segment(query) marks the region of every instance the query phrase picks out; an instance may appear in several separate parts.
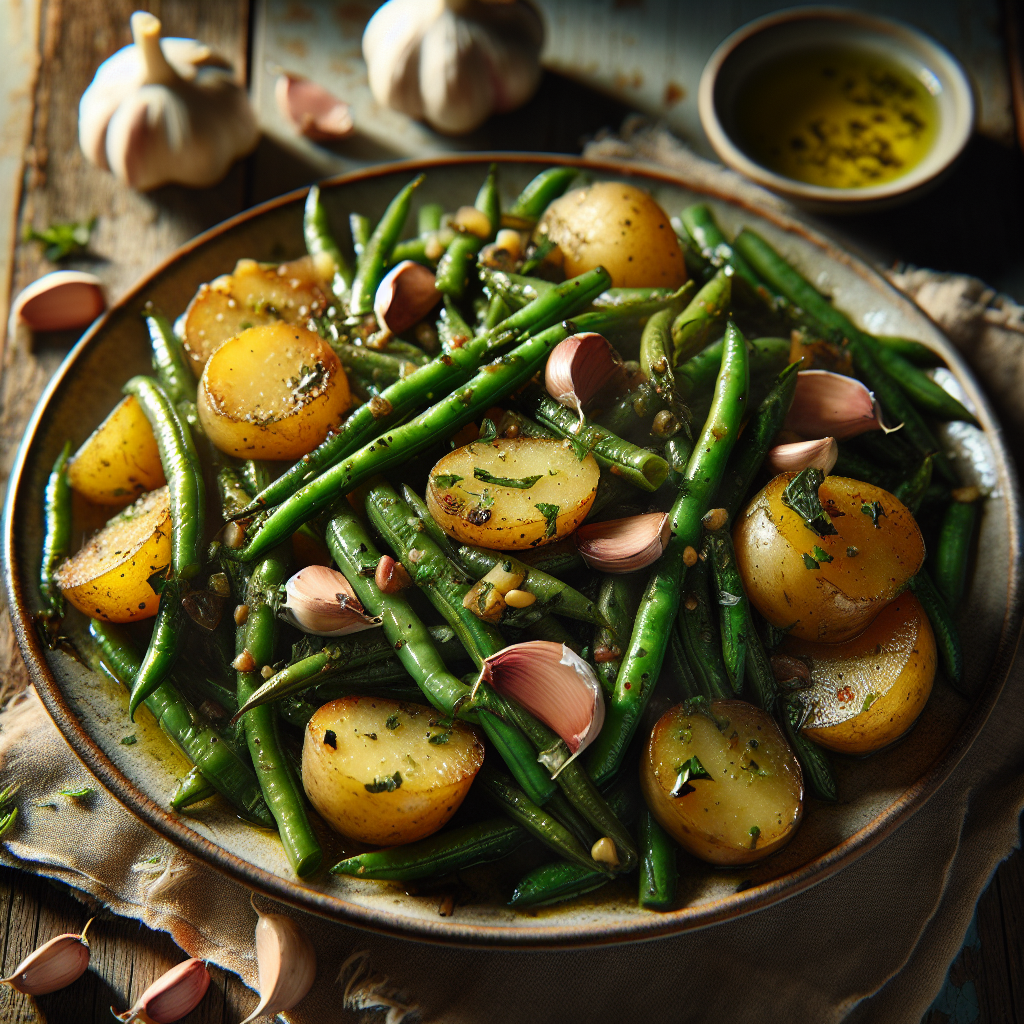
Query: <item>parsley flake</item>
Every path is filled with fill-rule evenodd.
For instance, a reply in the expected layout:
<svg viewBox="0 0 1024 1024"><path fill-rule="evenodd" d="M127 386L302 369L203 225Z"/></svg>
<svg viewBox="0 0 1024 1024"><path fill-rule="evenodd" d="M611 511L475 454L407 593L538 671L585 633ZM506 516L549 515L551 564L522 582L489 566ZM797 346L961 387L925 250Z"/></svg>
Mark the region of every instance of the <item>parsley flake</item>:
<svg viewBox="0 0 1024 1024"><path fill-rule="evenodd" d="M873 525L875 529L880 529L879 518L887 516L880 502L876 501L868 503L861 504L861 512L871 517Z"/></svg>
<svg viewBox="0 0 1024 1024"><path fill-rule="evenodd" d="M824 472L815 468L807 468L799 473L786 487L782 496L783 503L798 514L807 528L821 537L838 534L829 515L822 506L818 492L824 480Z"/></svg>
<svg viewBox="0 0 1024 1024"><path fill-rule="evenodd" d="M541 475L532 476L521 478L508 478L495 476L488 471L479 467L474 467L474 478L487 484L525 490L531 488L540 479Z"/></svg>
<svg viewBox="0 0 1024 1024"><path fill-rule="evenodd" d="M677 779L669 796L675 798L682 797L693 791L695 787L690 784L691 780L706 780L713 781L712 777L695 755L685 762L677 767Z"/></svg>
<svg viewBox="0 0 1024 1024"><path fill-rule="evenodd" d="M557 518L560 506L554 504L544 503L538 503L534 506L544 517L546 522L545 539L555 535L557 526Z"/></svg>
<svg viewBox="0 0 1024 1024"><path fill-rule="evenodd" d="M372 783L365 783L365 789L371 793L392 792L401 787L403 781L400 772L396 771L393 776L376 777Z"/></svg>
<svg viewBox="0 0 1024 1024"><path fill-rule="evenodd" d="M460 475L454 474L439 474L433 478L433 482L438 488L445 489L450 488L463 479Z"/></svg>

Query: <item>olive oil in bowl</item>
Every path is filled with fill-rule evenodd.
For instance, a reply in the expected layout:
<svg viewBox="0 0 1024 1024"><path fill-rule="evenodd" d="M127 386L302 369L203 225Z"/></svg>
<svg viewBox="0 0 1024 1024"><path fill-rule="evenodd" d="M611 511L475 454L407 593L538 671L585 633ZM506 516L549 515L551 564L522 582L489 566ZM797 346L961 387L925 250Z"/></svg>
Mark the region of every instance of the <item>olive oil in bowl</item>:
<svg viewBox="0 0 1024 1024"><path fill-rule="evenodd" d="M842 48L824 48L812 51L792 52L770 60L753 70L737 92L733 109L736 141L750 158L777 174L812 185L838 189L859 189L883 184L907 174L926 157L936 138L939 118L938 104L929 88L900 65L876 52Z"/></svg>

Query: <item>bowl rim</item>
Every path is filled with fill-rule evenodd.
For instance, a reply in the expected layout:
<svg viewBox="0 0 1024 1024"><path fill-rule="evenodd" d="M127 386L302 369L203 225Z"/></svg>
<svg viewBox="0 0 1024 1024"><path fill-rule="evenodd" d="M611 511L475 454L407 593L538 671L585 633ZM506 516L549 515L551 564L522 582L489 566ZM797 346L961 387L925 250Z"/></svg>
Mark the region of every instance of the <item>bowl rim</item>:
<svg viewBox="0 0 1024 1024"><path fill-rule="evenodd" d="M944 46L922 31L900 20L838 6L816 5L790 8L757 18L733 32L715 49L702 71L698 87L698 111L701 124L717 156L726 164L762 186L796 201L813 203L822 208L853 207L890 200L921 188L941 177L959 157L973 133L978 108L971 82L959 60ZM909 37L923 50L931 52L944 75L944 83L967 113L954 126L954 134L946 145L946 156L930 165L926 159L903 175L883 184L853 190L810 184L776 173L748 156L732 138L719 117L715 94L719 73L741 44L756 36L779 26L815 20L848 23L897 40Z"/></svg>
<svg viewBox="0 0 1024 1024"><path fill-rule="evenodd" d="M475 948L569 949L652 939L695 929L749 914L816 885L873 848L921 807L953 771L989 717L1005 683L1020 635L1024 592L1022 585L1021 511L1015 469L1001 438L1001 429L990 404L957 351L945 340L939 351L964 388L990 439L1001 491L1005 497L1009 538L1009 572L1006 609L990 674L991 682L977 695L949 743L930 767L882 812L826 853L775 879L693 907L642 916L626 924L531 926L466 924L454 919L423 920L399 917L303 886L300 881L278 876L218 846L186 825L187 819L164 808L136 789L79 723L50 668L28 604L24 570L16 561L15 527L28 500L26 473L30 452L49 405L85 349L99 336L116 312L137 299L171 264L240 224L287 205L303 203L310 187L304 187L262 203L213 227L186 243L144 276L101 316L72 348L42 394L30 418L15 459L4 508L2 562L10 612L19 647L47 712L79 758L125 808L169 842L241 884L276 900L338 922L404 939ZM814 230L782 212L676 173L627 162L538 153L473 153L387 163L330 178L319 183L323 192L373 178L491 162L566 166L687 189L747 211L809 241L828 256L889 293L892 302L928 319L926 314L873 269Z"/></svg>

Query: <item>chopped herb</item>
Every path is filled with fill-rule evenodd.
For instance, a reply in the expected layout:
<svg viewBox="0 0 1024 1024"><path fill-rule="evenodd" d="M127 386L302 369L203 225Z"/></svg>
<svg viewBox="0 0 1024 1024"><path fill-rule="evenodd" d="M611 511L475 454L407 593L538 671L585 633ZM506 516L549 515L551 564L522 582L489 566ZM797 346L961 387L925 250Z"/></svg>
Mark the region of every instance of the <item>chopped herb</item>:
<svg viewBox="0 0 1024 1024"><path fill-rule="evenodd" d="M7 833L14 824L18 815L18 809L17 806L0 819L0 837Z"/></svg>
<svg viewBox="0 0 1024 1024"><path fill-rule="evenodd" d="M121 745L128 746L135 745L137 742L137 738L135 734L133 734L122 737L120 741Z"/></svg>
<svg viewBox="0 0 1024 1024"><path fill-rule="evenodd" d="M874 692L869 692L866 696L861 711L867 712L880 695Z"/></svg>
<svg viewBox="0 0 1024 1024"><path fill-rule="evenodd" d="M401 787L403 781L400 772L396 771L393 776L376 777L372 783L365 784L365 789L371 793L392 792Z"/></svg>
<svg viewBox="0 0 1024 1024"><path fill-rule="evenodd" d="M299 401L312 395L319 394L325 383L328 375L328 371L322 361L317 360L313 367L301 365L298 376L286 379L286 384L291 390L293 397Z"/></svg>
<svg viewBox="0 0 1024 1024"><path fill-rule="evenodd" d="M372 740L377 741L377 735L374 731L373 733L364 733L363 736Z"/></svg>
<svg viewBox="0 0 1024 1024"><path fill-rule="evenodd" d="M848 557L855 557L859 555L859 550L857 546L849 545L846 552Z"/></svg>
<svg viewBox="0 0 1024 1024"><path fill-rule="evenodd" d="M474 467L474 478L488 484L518 489L529 489L540 479L541 475L519 478L508 478L495 476L486 470L479 467Z"/></svg>
<svg viewBox="0 0 1024 1024"><path fill-rule="evenodd" d="M819 563L809 554L803 552L802 557L806 568L810 570L816 570L820 568Z"/></svg>
<svg viewBox="0 0 1024 1024"><path fill-rule="evenodd" d="M751 776L768 777L770 773L760 767L758 763L752 759L751 759L747 765L741 765L741 770L747 771L751 772Z"/></svg>
<svg viewBox="0 0 1024 1024"><path fill-rule="evenodd" d="M863 503L861 507L861 512L871 517L873 525L875 529L880 529L879 518L887 515L886 514L880 502L875 501L868 503Z"/></svg>
<svg viewBox="0 0 1024 1024"><path fill-rule="evenodd" d="M84 787L74 790L60 790L58 795L74 799L83 799L93 794L96 791L91 787Z"/></svg>
<svg viewBox="0 0 1024 1024"><path fill-rule="evenodd" d="M677 778L670 796L676 798L684 796L693 791L694 787L690 784L690 780L712 780L712 776L703 766L697 757L693 756L677 768Z"/></svg>
<svg viewBox="0 0 1024 1024"><path fill-rule="evenodd" d="M822 506L818 491L825 477L820 469L809 468L800 472L786 487L782 496L783 503L799 515L807 528L821 537L838 534L829 515Z"/></svg>
<svg viewBox="0 0 1024 1024"><path fill-rule="evenodd" d="M760 835L760 828L756 825L752 825L748 832L752 839L750 847L751 850L755 849Z"/></svg>
<svg viewBox="0 0 1024 1024"><path fill-rule="evenodd" d="M398 712L395 712L386 719L385 723L385 727L390 730L395 730L400 724Z"/></svg>
<svg viewBox="0 0 1024 1024"><path fill-rule="evenodd" d="M815 545L813 548L813 557L820 563L828 563L833 561L833 556L832 556L819 546Z"/></svg>
<svg viewBox="0 0 1024 1024"><path fill-rule="evenodd" d="M557 518L560 506L547 503L537 503L534 507L538 509L545 518L546 523L545 538L555 536L557 525Z"/></svg>
<svg viewBox="0 0 1024 1024"><path fill-rule="evenodd" d="M521 274L528 275L539 266L556 247L556 242L551 236L545 234L532 250L532 252L528 252L528 257L521 270Z"/></svg>
<svg viewBox="0 0 1024 1024"><path fill-rule="evenodd" d="M433 477L433 483L438 487L442 489L449 489L464 478L459 475L455 474L441 474Z"/></svg>
<svg viewBox="0 0 1024 1024"><path fill-rule="evenodd" d="M45 258L52 262L58 262L70 256L78 254L87 248L96 220L95 216L86 222L69 222L52 224L41 232L27 226L23 237L27 241L37 241L46 246L44 253Z"/></svg>
<svg viewBox="0 0 1024 1024"><path fill-rule="evenodd" d="M484 418L481 422L478 441L486 443L494 441L497 437L497 430L495 425L492 420L488 418Z"/></svg>
<svg viewBox="0 0 1024 1024"><path fill-rule="evenodd" d="M448 743L451 735L451 730L437 733L436 734L428 735L428 742L435 745L442 745Z"/></svg>
<svg viewBox="0 0 1024 1024"><path fill-rule="evenodd" d="M329 746L333 749L337 750L337 737L335 731L329 729L325 731L324 736L323 743Z"/></svg>

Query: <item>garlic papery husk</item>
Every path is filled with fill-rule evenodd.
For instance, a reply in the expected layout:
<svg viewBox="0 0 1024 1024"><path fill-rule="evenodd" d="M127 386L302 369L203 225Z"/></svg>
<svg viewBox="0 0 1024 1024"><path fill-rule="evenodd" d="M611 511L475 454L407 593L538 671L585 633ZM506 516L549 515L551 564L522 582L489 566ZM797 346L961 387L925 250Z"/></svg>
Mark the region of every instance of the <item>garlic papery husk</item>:
<svg viewBox="0 0 1024 1024"><path fill-rule="evenodd" d="M259 976L260 1003L241 1024L246 1024L264 1015L269 1019L296 1006L308 992L314 982L316 971L316 954L311 940L293 919L284 915L260 912L253 904L259 918L255 931L255 937Z"/></svg>
<svg viewBox="0 0 1024 1024"><path fill-rule="evenodd" d="M246 91L234 82L228 65L205 46L190 39L160 39L161 22L149 13L137 10L130 18L134 42L103 62L79 104L79 140L82 151L91 162L110 170L129 186L144 191L174 182L194 187L205 187L221 180L234 160L254 149L260 135Z"/></svg>
<svg viewBox="0 0 1024 1024"><path fill-rule="evenodd" d="M189 1014L202 1000L209 986L211 978L204 962L197 958L192 958L177 965L159 978L144 991L132 1008L119 1015L115 1014L116 1018L124 1022L141 1022L145 1024L171 1024Z"/></svg>
<svg viewBox="0 0 1024 1024"><path fill-rule="evenodd" d="M23 323L36 332L73 329L86 326L102 313L106 306L102 282L94 275L79 271L61 270L44 275L24 288L12 302L11 319L13 323Z"/></svg>
<svg viewBox="0 0 1024 1024"><path fill-rule="evenodd" d="M833 436L819 439L777 445L769 450L766 457L766 465L773 473L790 472L798 472L807 468L818 468L827 476L836 464L839 452L836 440Z"/></svg>
<svg viewBox="0 0 1024 1024"><path fill-rule="evenodd" d="M286 583L286 601L281 610L282 617L304 632L325 637L336 637L379 626L382 618L367 615L347 579L338 571L322 565L310 565L293 575Z"/></svg>
<svg viewBox="0 0 1024 1024"><path fill-rule="evenodd" d="M45 995L70 985L86 971L89 965L90 951L86 935L91 919L80 934L69 933L56 936L35 950L18 965L10 976L1 980L3 984L8 984L20 992L33 996Z"/></svg>
<svg viewBox="0 0 1024 1024"><path fill-rule="evenodd" d="M429 268L409 260L405 260L396 265L385 275L377 289L374 300L374 310L380 327L393 334L401 334L423 319L442 298L435 286L435 275Z"/></svg>
<svg viewBox="0 0 1024 1024"><path fill-rule="evenodd" d="M604 722L605 710L601 687L593 668L566 646L550 641L529 641L507 647L485 660L481 675L499 694L514 699L560 736L575 758L596 738Z"/></svg>
<svg viewBox="0 0 1024 1024"><path fill-rule="evenodd" d="M279 110L305 136L315 141L329 142L347 137L354 132L354 123L349 105L334 96L323 87L311 80L287 74L279 75L275 85L275 97Z"/></svg>
<svg viewBox="0 0 1024 1024"><path fill-rule="evenodd" d="M610 394L625 387L627 373L621 357L602 335L590 332L571 335L555 346L548 358L545 369L545 388L556 401L578 413L581 417L595 399L604 394Z"/></svg>
<svg viewBox="0 0 1024 1024"><path fill-rule="evenodd" d="M362 46L372 93L378 103L429 123L433 128L448 134L465 134L480 125L491 113L511 110L526 102L538 86L542 71L539 60L544 38L543 24L536 10L524 0L489 2L482 0L389 0L373 14L363 35Z"/></svg>
<svg viewBox="0 0 1024 1024"><path fill-rule="evenodd" d="M785 428L805 437L817 437L830 436L839 441L876 429L889 430L882 421L880 410L872 392L861 382L852 377L824 370L798 371L794 398L784 424Z"/></svg>
<svg viewBox="0 0 1024 1024"><path fill-rule="evenodd" d="M611 573L627 573L647 567L660 558L671 535L670 516L666 513L649 513L620 519L586 525L576 530L575 541L581 556L590 568Z"/></svg>

